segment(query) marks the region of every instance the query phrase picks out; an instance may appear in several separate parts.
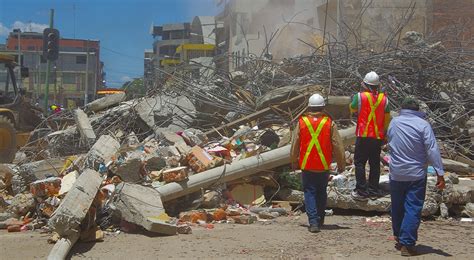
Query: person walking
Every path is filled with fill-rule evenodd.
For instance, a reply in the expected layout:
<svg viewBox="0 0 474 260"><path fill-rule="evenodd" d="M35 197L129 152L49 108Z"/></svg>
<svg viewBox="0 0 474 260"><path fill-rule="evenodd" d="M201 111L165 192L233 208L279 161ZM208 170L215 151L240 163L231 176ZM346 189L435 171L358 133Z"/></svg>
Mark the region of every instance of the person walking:
<svg viewBox="0 0 474 260"><path fill-rule="evenodd" d="M351 195L353 199L361 201L367 200L369 197L374 199L380 196L379 188L380 170L380 157L381 149L385 136L385 131L390 119L390 111L388 99L384 93L380 92L380 82L378 74L372 71L366 74L363 80L362 84L365 90L354 95L353 99L350 105L351 113L357 112L358 117L357 120L355 149L354 158L356 181L356 186ZM365 168L368 160L370 168L368 183L367 182Z"/></svg>
<svg viewBox="0 0 474 260"><path fill-rule="evenodd" d="M419 111L419 105L415 99L411 98L405 98L402 103L401 111L399 116L394 118L390 124L388 130L388 141L390 160L389 165L390 173L391 213L393 234L397 243L395 247L401 251L401 256L412 256L416 255L415 245L417 240L422 210L425 198L427 178L427 165L431 164L435 170L437 175L437 182L436 187L440 190L445 188L444 171L440 154L433 131L429 123L425 119L425 114Z"/></svg>
<svg viewBox="0 0 474 260"><path fill-rule="evenodd" d="M308 230L313 233L319 232L324 222L327 199L327 187L330 176L330 167L333 157L336 159L338 172L343 172L345 165L344 146L336 126L331 117L323 111L325 106L325 100L320 94L314 94L310 97L307 110L299 119L293 134L291 150L291 160L293 167L302 170L302 182L304 193L304 202L309 224Z"/></svg>

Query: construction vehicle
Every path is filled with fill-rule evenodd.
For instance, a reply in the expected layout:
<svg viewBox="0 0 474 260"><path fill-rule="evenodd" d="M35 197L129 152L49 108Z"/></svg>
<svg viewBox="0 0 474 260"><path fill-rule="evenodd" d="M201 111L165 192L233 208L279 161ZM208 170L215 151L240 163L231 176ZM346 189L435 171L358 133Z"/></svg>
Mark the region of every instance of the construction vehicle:
<svg viewBox="0 0 474 260"><path fill-rule="evenodd" d="M14 69L17 65L13 56L0 54L0 163L10 163L14 160L17 149L25 145L28 141L31 132L36 126L40 124L42 120L40 116L40 109L34 107L28 100L26 91L18 87ZM28 77L28 68L19 68L22 77Z"/></svg>

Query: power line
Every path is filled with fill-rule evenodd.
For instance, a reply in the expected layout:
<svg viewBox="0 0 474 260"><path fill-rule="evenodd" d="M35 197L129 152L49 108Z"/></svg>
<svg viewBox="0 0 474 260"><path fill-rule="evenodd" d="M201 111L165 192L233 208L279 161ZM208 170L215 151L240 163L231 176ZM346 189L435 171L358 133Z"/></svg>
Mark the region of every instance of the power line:
<svg viewBox="0 0 474 260"><path fill-rule="evenodd" d="M141 58L133 56L123 53L107 48L103 46L101 46L101 48L115 54L130 58L134 59L138 59L142 61L145 59L143 58Z"/></svg>

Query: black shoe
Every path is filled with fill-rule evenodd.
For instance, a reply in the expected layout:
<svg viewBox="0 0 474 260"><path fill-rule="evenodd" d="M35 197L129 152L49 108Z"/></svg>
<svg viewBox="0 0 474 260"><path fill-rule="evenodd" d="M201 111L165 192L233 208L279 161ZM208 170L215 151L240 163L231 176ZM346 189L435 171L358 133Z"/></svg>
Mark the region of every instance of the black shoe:
<svg viewBox="0 0 474 260"><path fill-rule="evenodd" d="M382 196L382 193L379 191L369 191L368 196L371 200L375 200Z"/></svg>
<svg viewBox="0 0 474 260"><path fill-rule="evenodd" d="M324 223L324 218L320 218L320 220L319 225L318 225L320 229L323 227Z"/></svg>
<svg viewBox="0 0 474 260"><path fill-rule="evenodd" d="M318 224L313 224L308 227L309 232L313 233L317 233L320 232L320 228Z"/></svg>
<svg viewBox="0 0 474 260"><path fill-rule="evenodd" d="M395 249L397 250L401 250L402 245L400 244L399 239L400 238L396 237L394 238L396 243L395 244Z"/></svg>
<svg viewBox="0 0 474 260"><path fill-rule="evenodd" d="M407 246L401 245L401 249L400 250L401 252L401 256L407 256L405 257L416 256L417 254L417 252L414 246Z"/></svg>
<svg viewBox="0 0 474 260"><path fill-rule="evenodd" d="M351 196L354 200L359 201L367 201L368 199L367 194L363 194L355 190L351 192Z"/></svg>

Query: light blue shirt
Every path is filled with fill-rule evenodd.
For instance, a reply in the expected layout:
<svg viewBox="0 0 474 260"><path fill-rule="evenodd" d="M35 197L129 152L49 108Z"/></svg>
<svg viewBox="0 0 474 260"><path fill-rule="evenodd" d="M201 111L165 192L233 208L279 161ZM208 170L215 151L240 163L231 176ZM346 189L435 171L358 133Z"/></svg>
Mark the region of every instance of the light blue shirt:
<svg viewBox="0 0 474 260"><path fill-rule="evenodd" d="M390 179L397 181L415 181L425 178L427 173L427 166L431 164L439 176L444 175L443 164L437 143L432 129L430 125L425 119L425 113L408 109L402 109L399 116L394 118L391 122L388 129L388 140L390 159Z"/></svg>

